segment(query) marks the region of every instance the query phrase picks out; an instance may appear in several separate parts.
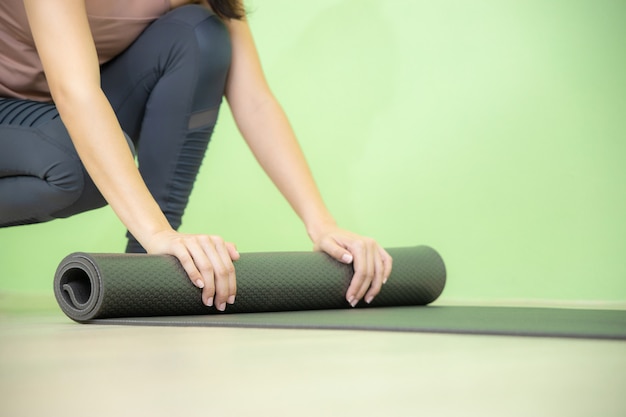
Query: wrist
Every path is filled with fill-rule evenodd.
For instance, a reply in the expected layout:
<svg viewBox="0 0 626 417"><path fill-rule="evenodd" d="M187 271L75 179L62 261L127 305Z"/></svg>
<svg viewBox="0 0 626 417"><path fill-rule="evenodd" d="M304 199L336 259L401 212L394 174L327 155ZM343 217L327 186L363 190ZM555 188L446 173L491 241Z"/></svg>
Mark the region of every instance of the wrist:
<svg viewBox="0 0 626 417"><path fill-rule="evenodd" d="M137 230L135 235L131 229L131 232L137 240L147 251L154 246L155 242L172 233L176 233L164 216L157 216L152 221L140 222L136 225Z"/></svg>
<svg viewBox="0 0 626 417"><path fill-rule="evenodd" d="M330 231L338 227L336 221L332 217L328 216L328 217L319 218L314 221L306 223L306 230L308 235L312 242L316 243L326 234Z"/></svg>

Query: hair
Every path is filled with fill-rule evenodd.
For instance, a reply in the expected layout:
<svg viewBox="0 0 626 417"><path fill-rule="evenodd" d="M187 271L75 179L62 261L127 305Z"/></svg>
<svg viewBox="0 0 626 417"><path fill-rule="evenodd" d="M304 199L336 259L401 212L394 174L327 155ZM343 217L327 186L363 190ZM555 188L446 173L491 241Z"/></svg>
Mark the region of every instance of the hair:
<svg viewBox="0 0 626 417"><path fill-rule="evenodd" d="M239 20L245 17L245 10L241 0L208 0L208 2L213 11L220 17L223 18L234 19Z"/></svg>

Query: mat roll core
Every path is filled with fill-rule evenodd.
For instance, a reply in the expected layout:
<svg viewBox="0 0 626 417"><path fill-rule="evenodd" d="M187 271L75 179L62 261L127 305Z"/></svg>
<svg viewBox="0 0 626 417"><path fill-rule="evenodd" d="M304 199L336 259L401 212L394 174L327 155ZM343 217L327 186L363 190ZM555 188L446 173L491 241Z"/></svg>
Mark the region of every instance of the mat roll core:
<svg viewBox="0 0 626 417"><path fill-rule="evenodd" d="M192 285L177 258L167 255L125 254L94 254L77 252L69 255L61 261L54 278L54 291L58 304L66 315L77 322L86 322L96 319L131 317L199 315L222 313L201 303L201 290ZM354 273L352 265L345 265L320 252L261 252L255 253L242 253L240 259L234 263L237 277L237 295L235 304L227 306L226 313L243 313L312 310L351 308L344 297ZM445 264L439 254L427 245L386 249L393 259L393 269L388 281L371 304L360 302L357 308L370 307L426 305L434 301L443 291L446 278Z"/></svg>

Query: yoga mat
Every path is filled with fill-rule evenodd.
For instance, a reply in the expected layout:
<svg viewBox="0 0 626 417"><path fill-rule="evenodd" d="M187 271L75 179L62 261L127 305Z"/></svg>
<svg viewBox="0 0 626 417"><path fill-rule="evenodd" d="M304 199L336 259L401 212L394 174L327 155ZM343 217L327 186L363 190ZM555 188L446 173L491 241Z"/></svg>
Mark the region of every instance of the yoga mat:
<svg viewBox="0 0 626 417"><path fill-rule="evenodd" d="M464 306L410 306L374 309L307 311L203 316L169 317L154 317L122 319L94 320L93 323L170 326L229 327L303 329L356 330L393 331L458 334L545 337L626 340L626 310L601 310L557 308Z"/></svg>
<svg viewBox="0 0 626 417"><path fill-rule="evenodd" d="M167 255L74 253L62 260L55 274L54 291L57 302L66 315L77 322L88 322L96 319L131 318L160 316L223 315L213 307L206 307L201 300L201 291L192 284L176 258ZM235 304L227 306L226 314L331 309L352 309L344 298L353 274L353 267L336 261L321 252L270 252L266 253L243 253L235 263L238 289ZM424 246L386 249L394 260L392 274L380 293L369 306L362 301L356 308L425 305L435 300L443 290L447 273L442 258L434 249Z"/></svg>

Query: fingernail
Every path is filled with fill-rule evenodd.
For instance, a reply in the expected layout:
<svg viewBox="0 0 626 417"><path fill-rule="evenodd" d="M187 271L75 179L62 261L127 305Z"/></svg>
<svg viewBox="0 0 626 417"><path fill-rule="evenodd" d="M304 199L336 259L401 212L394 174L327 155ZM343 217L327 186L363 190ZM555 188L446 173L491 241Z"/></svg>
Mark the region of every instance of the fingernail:
<svg viewBox="0 0 626 417"><path fill-rule="evenodd" d="M346 253L346 254L343 255L341 259L342 261L343 262L347 264L351 263L353 260L353 259L352 255Z"/></svg>
<svg viewBox="0 0 626 417"><path fill-rule="evenodd" d="M235 296L233 295L231 295L228 299L228 301L227 299L228 304L234 304L235 300Z"/></svg>
<svg viewBox="0 0 626 417"><path fill-rule="evenodd" d="M210 307L213 306L213 297L209 297L211 298L208 298L206 305Z"/></svg>
<svg viewBox="0 0 626 417"><path fill-rule="evenodd" d="M224 311L225 311L226 307L226 303L224 303L220 304L217 308L219 309L217 310Z"/></svg>
<svg viewBox="0 0 626 417"><path fill-rule="evenodd" d="M365 301L368 304L370 304L373 300L374 297L372 296L370 296L366 298Z"/></svg>
<svg viewBox="0 0 626 417"><path fill-rule="evenodd" d="M384 278L382 282L383 285L386 284L386 283L388 279L389 278Z"/></svg>
<svg viewBox="0 0 626 417"><path fill-rule="evenodd" d="M204 289L204 282L202 280L198 279L196 282L197 287L202 289L203 287Z"/></svg>
<svg viewBox="0 0 626 417"><path fill-rule="evenodd" d="M352 307L355 307L357 305L358 301L357 299L353 299L350 303Z"/></svg>

